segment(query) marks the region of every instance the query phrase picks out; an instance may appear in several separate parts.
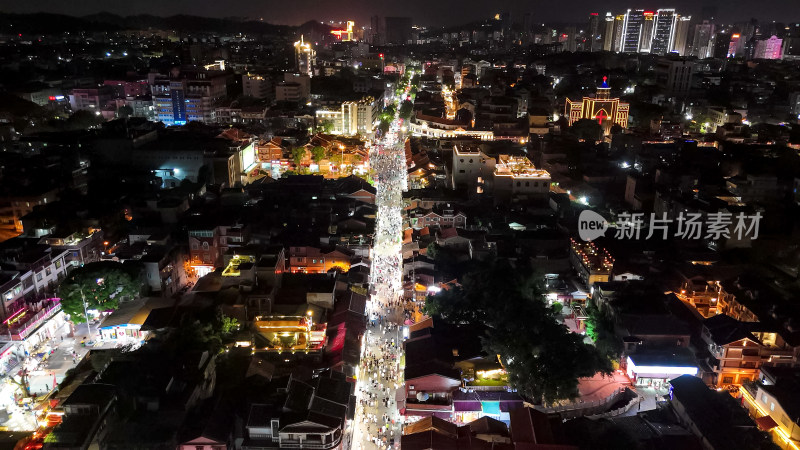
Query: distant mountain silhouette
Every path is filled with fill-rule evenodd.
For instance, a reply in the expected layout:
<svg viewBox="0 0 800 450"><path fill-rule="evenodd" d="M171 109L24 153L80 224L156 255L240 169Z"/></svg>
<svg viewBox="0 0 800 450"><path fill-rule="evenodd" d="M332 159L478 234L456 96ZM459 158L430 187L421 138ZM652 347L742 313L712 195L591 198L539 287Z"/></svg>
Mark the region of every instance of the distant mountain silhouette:
<svg viewBox="0 0 800 450"><path fill-rule="evenodd" d="M286 35L295 33L295 27L271 24L259 21L244 21L240 18L221 19L186 15L178 15L167 17L161 17L145 14L125 17L106 12L80 17L46 13L16 14L0 13L0 33L19 34L59 34L65 32L76 32L83 31L94 32L132 30L145 30L149 29L180 32L214 32L218 33L275 34Z"/></svg>

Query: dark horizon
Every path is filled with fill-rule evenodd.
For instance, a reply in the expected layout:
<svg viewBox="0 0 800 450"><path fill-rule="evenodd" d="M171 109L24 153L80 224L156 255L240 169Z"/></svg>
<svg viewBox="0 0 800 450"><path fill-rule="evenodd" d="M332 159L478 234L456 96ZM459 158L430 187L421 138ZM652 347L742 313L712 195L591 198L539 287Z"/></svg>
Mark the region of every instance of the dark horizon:
<svg viewBox="0 0 800 450"><path fill-rule="evenodd" d="M0 0L0 13L31 13L42 12L62 14L79 17L104 12L125 16L144 14L167 16L183 14L218 18L237 17L283 25L298 25L311 20L355 20L358 26L368 26L370 15L412 17L415 24L426 26L452 26L488 18L501 11L509 11L513 22L520 22L524 13L531 13L535 23L559 22L579 23L587 20L590 13L595 12L603 15L607 12L620 13L630 8L674 8L682 15L699 16L703 6L717 6L717 23L743 22L755 17L761 22L774 21L788 23L800 21L800 2L788 2L784 0L762 0L758 2L750 0L711 1L673 0L640 2L627 0L610 0L597 7L597 2L592 0L573 0L566 8L540 8L536 1L529 3L516 0L500 0L492 2L473 0L428 2L421 0L409 0L402 2L351 0L345 5L330 1L300 0L279 3L272 0L231 0L224 2L213 0L142 0L135 2L109 2L105 0L38 0L34 2L20 2L16 0Z"/></svg>

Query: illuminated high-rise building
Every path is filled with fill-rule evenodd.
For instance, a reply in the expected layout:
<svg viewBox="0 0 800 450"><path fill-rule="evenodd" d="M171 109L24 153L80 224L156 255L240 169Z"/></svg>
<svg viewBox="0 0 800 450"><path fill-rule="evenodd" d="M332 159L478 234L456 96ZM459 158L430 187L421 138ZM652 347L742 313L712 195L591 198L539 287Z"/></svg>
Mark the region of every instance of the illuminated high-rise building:
<svg viewBox="0 0 800 450"><path fill-rule="evenodd" d="M660 9L656 11L655 20L655 24L650 52L656 54L663 55L672 51L675 39L676 23L678 16L673 9Z"/></svg>
<svg viewBox="0 0 800 450"><path fill-rule="evenodd" d="M615 20L613 14L607 11L604 21L603 28L603 51L612 51L614 39L614 28Z"/></svg>
<svg viewBox="0 0 800 450"><path fill-rule="evenodd" d="M644 11L644 19L641 30L639 46L639 52L650 53L652 44L655 28L655 12L649 11Z"/></svg>
<svg viewBox="0 0 800 450"><path fill-rule="evenodd" d="M601 21L598 13L591 13L589 18L588 33L589 44L586 49L591 52L601 51L603 48Z"/></svg>
<svg viewBox="0 0 800 450"><path fill-rule="evenodd" d="M304 42L304 38L301 34L301 40L294 43L296 60L297 71L301 74L305 74L309 76L313 76L313 71L316 64L316 56L315 51L312 47L310 42Z"/></svg>
<svg viewBox="0 0 800 450"><path fill-rule="evenodd" d="M614 28L612 42L612 51L617 52L623 51L623 47L625 32L625 27L626 19L627 15L617 15L614 19Z"/></svg>
<svg viewBox="0 0 800 450"><path fill-rule="evenodd" d="M738 32L731 35L726 56L728 58L735 58L738 54L740 57L741 49L741 36Z"/></svg>
<svg viewBox="0 0 800 450"><path fill-rule="evenodd" d="M754 58L757 59L782 59L782 52L783 40L774 35L765 40L760 40L756 42Z"/></svg>
<svg viewBox="0 0 800 450"><path fill-rule="evenodd" d="M691 20L691 16L682 16L678 15L676 22L674 43L671 51L678 54L681 56L685 56L690 49L689 47L688 36Z"/></svg>
<svg viewBox="0 0 800 450"><path fill-rule="evenodd" d="M641 9L635 10L629 9L625 15L622 45L621 52L639 52L640 48L640 43L645 20L645 11Z"/></svg>
<svg viewBox="0 0 800 450"><path fill-rule="evenodd" d="M701 59L710 57L713 53L713 40L715 33L715 25L708 20L704 20L701 24L696 24L691 51L691 55Z"/></svg>

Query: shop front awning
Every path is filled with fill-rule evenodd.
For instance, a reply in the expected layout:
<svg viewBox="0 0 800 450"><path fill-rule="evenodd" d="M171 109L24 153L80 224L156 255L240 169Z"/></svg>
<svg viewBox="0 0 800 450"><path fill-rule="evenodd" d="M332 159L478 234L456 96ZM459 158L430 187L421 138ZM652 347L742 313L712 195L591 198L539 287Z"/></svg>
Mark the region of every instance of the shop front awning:
<svg viewBox="0 0 800 450"><path fill-rule="evenodd" d="M771 416L767 415L762 417L755 419L755 421L759 429L763 431L768 431L778 426L778 425Z"/></svg>

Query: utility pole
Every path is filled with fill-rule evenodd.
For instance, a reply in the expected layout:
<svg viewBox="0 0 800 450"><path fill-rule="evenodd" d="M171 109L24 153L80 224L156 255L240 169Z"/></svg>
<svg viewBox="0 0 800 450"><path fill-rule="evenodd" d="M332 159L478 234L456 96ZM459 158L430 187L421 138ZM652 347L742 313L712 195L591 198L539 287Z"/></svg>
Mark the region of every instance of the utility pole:
<svg viewBox="0 0 800 450"><path fill-rule="evenodd" d="M91 331L87 308L87 303L82 287L79 287L80 294L81 294L84 311L86 321L87 325L87 329L88 335L91 341Z"/></svg>

